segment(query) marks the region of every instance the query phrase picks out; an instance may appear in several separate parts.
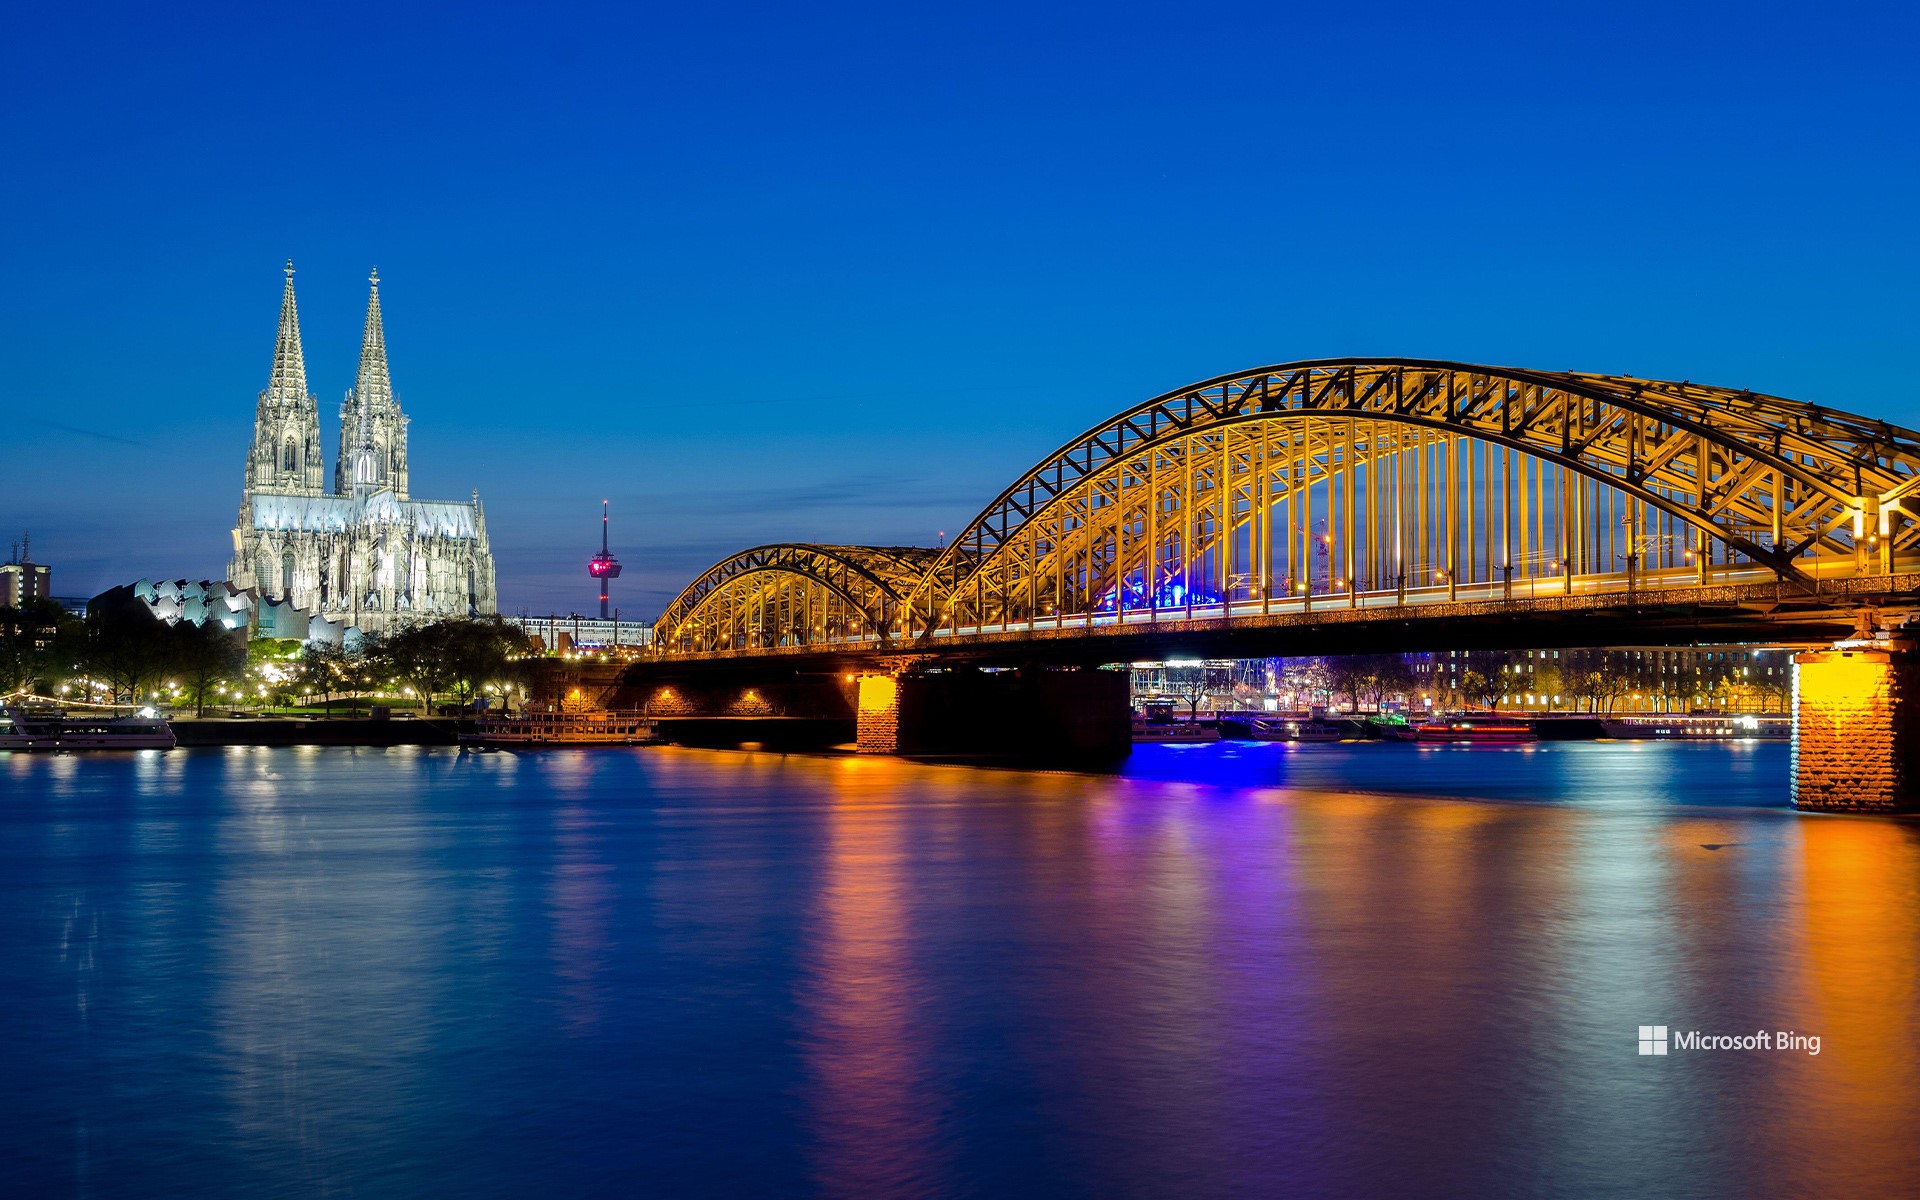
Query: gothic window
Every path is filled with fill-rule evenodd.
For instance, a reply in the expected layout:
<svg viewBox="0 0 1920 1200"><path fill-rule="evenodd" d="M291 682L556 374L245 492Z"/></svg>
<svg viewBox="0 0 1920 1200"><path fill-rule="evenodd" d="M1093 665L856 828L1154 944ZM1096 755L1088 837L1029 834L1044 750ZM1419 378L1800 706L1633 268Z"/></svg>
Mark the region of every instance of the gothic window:
<svg viewBox="0 0 1920 1200"><path fill-rule="evenodd" d="M290 599L293 593L295 565L295 558L291 551L285 551L281 559L281 594L283 599Z"/></svg>
<svg viewBox="0 0 1920 1200"><path fill-rule="evenodd" d="M389 460L390 470L397 473L400 468L400 452L396 447L390 451Z"/></svg>
<svg viewBox="0 0 1920 1200"><path fill-rule="evenodd" d="M290 436L285 443L283 453L283 468L289 471L297 469L297 451L295 442Z"/></svg>

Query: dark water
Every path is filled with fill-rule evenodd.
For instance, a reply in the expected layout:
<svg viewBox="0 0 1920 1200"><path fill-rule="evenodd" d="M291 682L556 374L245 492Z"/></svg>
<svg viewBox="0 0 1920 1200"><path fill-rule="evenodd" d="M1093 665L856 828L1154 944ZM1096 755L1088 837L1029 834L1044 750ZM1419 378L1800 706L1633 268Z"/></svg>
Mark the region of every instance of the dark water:
<svg viewBox="0 0 1920 1200"><path fill-rule="evenodd" d="M1444 1196L1873 1196L1920 1190L1920 826L1908 821L1797 817L1783 810L1785 748L1578 744L1526 748L1144 747L1122 778L648 749L515 754L291 749L78 757L0 756L0 1192L51 1196ZM1788 1029L1822 1038L1822 1052L1636 1053L1641 1024L1730 1033Z"/></svg>

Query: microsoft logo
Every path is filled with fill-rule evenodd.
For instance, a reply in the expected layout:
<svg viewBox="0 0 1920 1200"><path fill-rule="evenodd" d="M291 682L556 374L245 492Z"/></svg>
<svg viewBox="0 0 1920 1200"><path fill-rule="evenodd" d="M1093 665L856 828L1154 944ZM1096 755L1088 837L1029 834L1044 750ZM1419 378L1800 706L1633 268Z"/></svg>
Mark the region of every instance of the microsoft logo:
<svg viewBox="0 0 1920 1200"><path fill-rule="evenodd" d="M1639 1026L1638 1030L1639 1034L1638 1051L1639 1055L1667 1055L1669 1051L1668 1026Z"/></svg>

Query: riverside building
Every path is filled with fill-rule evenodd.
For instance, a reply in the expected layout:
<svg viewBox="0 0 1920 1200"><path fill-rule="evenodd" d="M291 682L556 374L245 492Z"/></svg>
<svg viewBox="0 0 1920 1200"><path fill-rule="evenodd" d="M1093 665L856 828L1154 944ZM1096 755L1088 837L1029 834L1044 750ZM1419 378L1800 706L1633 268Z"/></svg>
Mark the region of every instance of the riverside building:
<svg viewBox="0 0 1920 1200"><path fill-rule="evenodd" d="M19 609L50 597L50 566L32 561L30 539L24 534L22 541L14 544L8 561L0 566L0 608Z"/></svg>

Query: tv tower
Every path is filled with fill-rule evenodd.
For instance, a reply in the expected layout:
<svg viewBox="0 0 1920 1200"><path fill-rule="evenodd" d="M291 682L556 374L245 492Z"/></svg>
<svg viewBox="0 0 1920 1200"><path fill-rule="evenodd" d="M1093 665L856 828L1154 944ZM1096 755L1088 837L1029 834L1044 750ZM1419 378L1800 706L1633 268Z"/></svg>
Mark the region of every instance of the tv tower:
<svg viewBox="0 0 1920 1200"><path fill-rule="evenodd" d="M608 543L608 520L607 501L603 499L602 536L602 547L600 552L589 560L588 571L590 576L600 581L600 617L603 621L609 618L609 602L607 581L620 575L622 568L617 558L610 554Z"/></svg>

